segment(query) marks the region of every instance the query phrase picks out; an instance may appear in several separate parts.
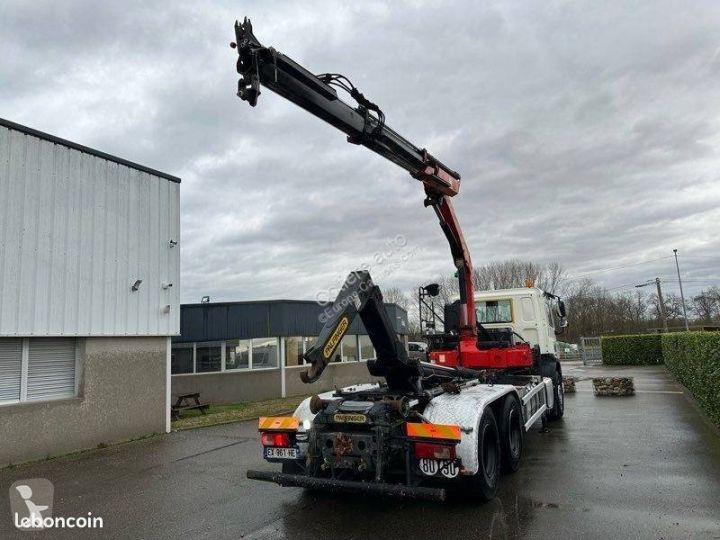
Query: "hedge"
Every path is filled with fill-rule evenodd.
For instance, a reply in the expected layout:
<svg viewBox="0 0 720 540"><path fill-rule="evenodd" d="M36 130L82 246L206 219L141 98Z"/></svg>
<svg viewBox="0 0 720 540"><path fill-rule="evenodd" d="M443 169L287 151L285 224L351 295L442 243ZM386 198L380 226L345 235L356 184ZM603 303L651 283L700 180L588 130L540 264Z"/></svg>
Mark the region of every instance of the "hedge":
<svg viewBox="0 0 720 540"><path fill-rule="evenodd" d="M662 335L662 351L665 365L692 394L702 408L716 424L720 425L720 333L712 332L689 332L687 333L672 333Z"/></svg>
<svg viewBox="0 0 720 540"><path fill-rule="evenodd" d="M607 365L661 365L663 360L662 355L661 334L638 334L634 335L601 336L601 346L603 363Z"/></svg>

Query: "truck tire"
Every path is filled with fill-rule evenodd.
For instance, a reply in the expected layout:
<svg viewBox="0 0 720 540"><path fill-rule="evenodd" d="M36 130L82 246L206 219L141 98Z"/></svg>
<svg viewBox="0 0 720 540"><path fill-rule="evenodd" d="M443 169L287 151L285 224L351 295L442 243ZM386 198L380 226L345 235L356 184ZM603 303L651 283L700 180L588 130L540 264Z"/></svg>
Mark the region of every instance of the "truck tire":
<svg viewBox="0 0 720 540"><path fill-rule="evenodd" d="M517 396L513 394L508 394L503 402L502 413L500 419L500 437L502 460L502 470L507 474L516 472L519 469L522 455L524 430L521 403Z"/></svg>
<svg viewBox="0 0 720 540"><path fill-rule="evenodd" d="M553 407L548 410L547 417L548 421L556 421L563 417L564 413L564 389L563 385L560 365L558 361L552 356L543 355L543 360L541 366L541 373L543 377L548 377L552 379L553 387Z"/></svg>
<svg viewBox="0 0 720 540"><path fill-rule="evenodd" d="M469 496L485 501L491 500L497 495L501 466L501 449L499 432L495 416L491 408L487 407L483 414L478 427L478 472L473 476L464 478L466 483L463 491Z"/></svg>
<svg viewBox="0 0 720 540"><path fill-rule="evenodd" d="M559 371L556 371L554 376L552 377L553 381L553 408L548 411L547 419L551 421L556 421L563 417L564 413L564 388L561 375Z"/></svg>
<svg viewBox="0 0 720 540"><path fill-rule="evenodd" d="M558 372L556 383L553 379L553 408L548 413L548 420L552 421L561 419L565 413L565 387L563 389L562 378Z"/></svg>

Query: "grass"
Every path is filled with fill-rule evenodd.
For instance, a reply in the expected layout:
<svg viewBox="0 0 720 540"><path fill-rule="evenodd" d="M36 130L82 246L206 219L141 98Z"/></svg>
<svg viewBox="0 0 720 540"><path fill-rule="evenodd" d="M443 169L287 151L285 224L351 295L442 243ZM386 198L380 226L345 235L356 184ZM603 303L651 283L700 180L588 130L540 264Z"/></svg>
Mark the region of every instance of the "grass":
<svg viewBox="0 0 720 540"><path fill-rule="evenodd" d="M294 396L296 397L282 398L252 402L243 402L235 404L219 405L211 405L203 416L198 410L190 410L181 412L181 418L172 422L172 430L186 430L254 419L264 416L272 416L288 414L292 413L295 409L307 396Z"/></svg>

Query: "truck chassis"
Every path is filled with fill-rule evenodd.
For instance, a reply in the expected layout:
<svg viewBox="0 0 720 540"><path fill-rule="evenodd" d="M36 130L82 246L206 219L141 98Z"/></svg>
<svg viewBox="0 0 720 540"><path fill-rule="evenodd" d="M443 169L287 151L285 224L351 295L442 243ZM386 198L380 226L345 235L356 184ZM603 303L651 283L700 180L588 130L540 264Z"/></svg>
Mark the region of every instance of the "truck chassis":
<svg viewBox="0 0 720 540"><path fill-rule="evenodd" d="M273 482L282 485L349 493L373 493L399 497L443 501L451 491L486 499L495 496L500 471L513 472L510 466L514 452L518 462L522 452L523 436L552 406L552 384L551 379L528 376L526 385L485 383L478 379L463 381L457 390L437 396L422 409L420 398L393 395L382 385L351 387L306 399L293 414L299 420L297 429L288 441L297 452L295 458L265 458L270 462L283 463L282 472L248 470L247 478ZM458 425L461 435L454 452L440 459L416 456L416 444L426 441L449 441L422 434L408 435L406 425L415 422L426 422L431 426ZM522 414L517 426L510 426L511 418L502 418L504 403L517 399L522 405ZM480 430L490 410L495 437L490 433L484 445ZM502 429L497 424L503 421L513 430L506 434L507 444L501 444ZM323 403L323 410L314 415L311 401ZM487 477L479 483L467 481L478 476Z"/></svg>
<svg viewBox="0 0 720 540"><path fill-rule="evenodd" d="M379 288L372 283L369 273L361 271L351 273L331 309L332 315L323 327L315 344L306 355L314 367L304 374L304 380L317 380L355 316L361 317L378 352L378 359L367 361L371 374L384 376L389 383L357 385L317 395L302 401L292 417L260 418L259 425L265 460L282 464L282 472L249 470L248 478L276 483L280 485L344 492L377 493L392 496L442 501L447 498L448 491L455 491L485 499L495 497L500 472L514 472L519 465L525 432L538 422L543 422L555 406L553 379L533 373L536 369L465 369L409 360L390 323Z"/></svg>

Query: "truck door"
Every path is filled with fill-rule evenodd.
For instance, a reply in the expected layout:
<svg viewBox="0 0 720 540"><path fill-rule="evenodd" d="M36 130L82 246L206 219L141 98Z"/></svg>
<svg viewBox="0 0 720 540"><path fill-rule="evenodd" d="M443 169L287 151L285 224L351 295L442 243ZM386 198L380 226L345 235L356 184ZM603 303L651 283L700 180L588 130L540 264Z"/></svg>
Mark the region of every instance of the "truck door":
<svg viewBox="0 0 720 540"><path fill-rule="evenodd" d="M518 298L519 307L518 311L519 315L516 322L516 332L520 335L533 346L539 345L539 341L538 314L534 305L532 296L528 295Z"/></svg>

